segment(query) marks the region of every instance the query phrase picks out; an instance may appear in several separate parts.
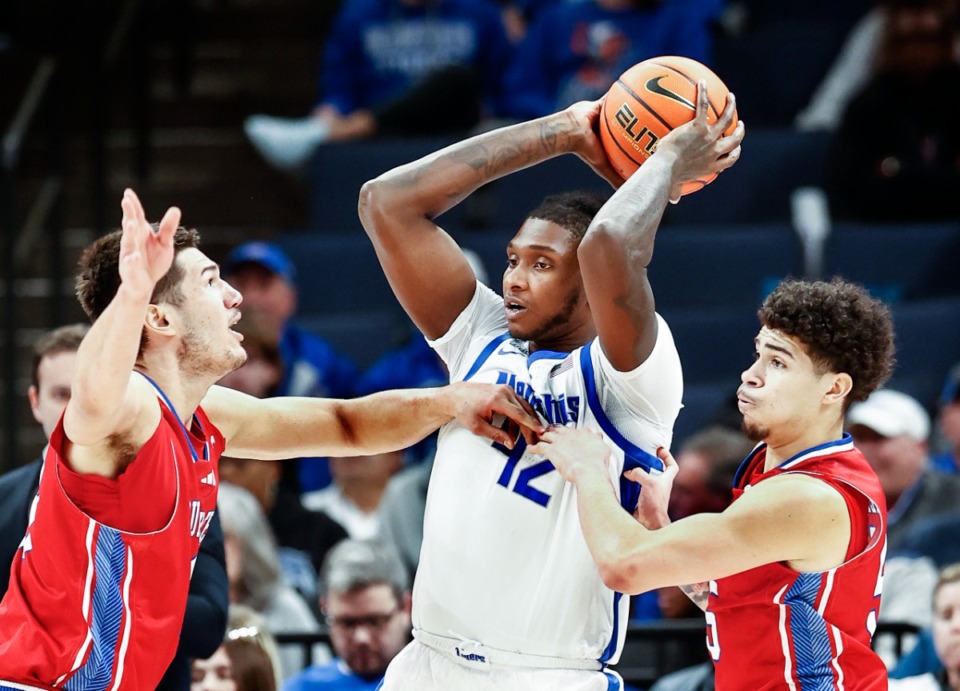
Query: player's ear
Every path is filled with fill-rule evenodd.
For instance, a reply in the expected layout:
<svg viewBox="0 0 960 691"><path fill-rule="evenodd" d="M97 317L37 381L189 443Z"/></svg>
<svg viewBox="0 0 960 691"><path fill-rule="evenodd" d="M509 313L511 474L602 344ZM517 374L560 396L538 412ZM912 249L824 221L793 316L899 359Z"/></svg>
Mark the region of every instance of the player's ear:
<svg viewBox="0 0 960 691"><path fill-rule="evenodd" d="M828 382L829 386L825 394L825 399L831 403L838 403L842 404L852 389L853 384L851 375L844 373L830 373Z"/></svg>
<svg viewBox="0 0 960 691"><path fill-rule="evenodd" d="M163 305L149 304L145 318L144 325L150 332L169 335L173 330L172 326L165 309Z"/></svg>

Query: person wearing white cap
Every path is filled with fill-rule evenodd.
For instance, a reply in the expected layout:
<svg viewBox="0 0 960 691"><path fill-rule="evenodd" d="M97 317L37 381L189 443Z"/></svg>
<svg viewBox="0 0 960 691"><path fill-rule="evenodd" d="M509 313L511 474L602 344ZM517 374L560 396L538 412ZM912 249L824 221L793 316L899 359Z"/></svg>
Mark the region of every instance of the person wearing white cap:
<svg viewBox="0 0 960 691"><path fill-rule="evenodd" d="M931 428L930 418L920 403L907 394L889 389L883 389L875 392L863 402L852 406L847 414L847 426L855 442L879 477L888 504L888 549L891 553L898 550L910 528L925 518L954 511L960 506L960 478L934 471L929 467L927 442Z"/></svg>

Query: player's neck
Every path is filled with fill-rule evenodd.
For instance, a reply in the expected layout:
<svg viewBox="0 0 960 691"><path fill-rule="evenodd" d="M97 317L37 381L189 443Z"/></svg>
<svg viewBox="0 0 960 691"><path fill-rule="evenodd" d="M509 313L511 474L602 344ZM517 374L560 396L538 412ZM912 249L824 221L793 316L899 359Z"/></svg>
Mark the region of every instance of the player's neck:
<svg viewBox="0 0 960 691"><path fill-rule="evenodd" d="M596 332L592 325L584 325L584 326L568 333L556 335L529 341L529 352L545 351L565 353L571 352L587 344L595 338Z"/></svg>
<svg viewBox="0 0 960 691"><path fill-rule="evenodd" d="M136 364L135 369L149 377L163 392L181 420L188 427L195 411L211 386L215 383L210 377L184 371L179 361L171 362L168 357L144 355Z"/></svg>
<svg viewBox="0 0 960 691"><path fill-rule="evenodd" d="M842 438L843 432L842 423L822 421L812 421L808 424L799 426L790 430L772 431L764 441L767 445L765 457L764 471L768 471L778 466L784 462L807 450Z"/></svg>

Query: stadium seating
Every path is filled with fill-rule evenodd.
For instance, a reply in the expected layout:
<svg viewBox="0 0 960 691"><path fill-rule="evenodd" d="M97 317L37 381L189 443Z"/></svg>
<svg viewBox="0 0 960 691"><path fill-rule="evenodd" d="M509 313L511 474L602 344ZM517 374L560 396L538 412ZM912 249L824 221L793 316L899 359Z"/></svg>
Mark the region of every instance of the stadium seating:
<svg viewBox="0 0 960 691"><path fill-rule="evenodd" d="M822 132L801 132L783 128L760 129L750 128L744 141L741 159L704 189L681 199L680 203L669 206L664 217L665 223L754 223L774 221L786 221L790 219L790 196L794 189L806 186L823 187L825 183L827 158L830 146L830 135ZM742 116L747 119L746 113L741 111Z"/></svg>
<svg viewBox="0 0 960 691"><path fill-rule="evenodd" d="M919 223L883 224L851 223L835 223L827 241L825 269L827 275L837 275L865 285L878 297L891 302L919 300L948 295L960 295L960 273L957 269L957 261L960 256L960 223L927 224Z"/></svg>

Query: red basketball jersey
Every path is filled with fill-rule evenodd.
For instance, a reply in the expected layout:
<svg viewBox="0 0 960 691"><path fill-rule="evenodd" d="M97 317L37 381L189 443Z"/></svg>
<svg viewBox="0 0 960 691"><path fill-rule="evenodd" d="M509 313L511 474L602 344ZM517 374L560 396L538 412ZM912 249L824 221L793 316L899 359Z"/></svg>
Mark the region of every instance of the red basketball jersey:
<svg viewBox="0 0 960 691"><path fill-rule="evenodd" d="M711 583L707 612L707 644L715 665L717 691L784 689L795 691L838 689L846 691L888 688L884 662L870 649L879 611L886 543L886 506L879 480L847 434L842 439L806 450L768 472L764 472L766 445L761 445L742 463L734 483L734 502L753 485L783 473L803 473L817 478L839 491L847 503L852 532L845 563L826 572L800 573L781 563L768 564Z"/></svg>
<svg viewBox="0 0 960 691"><path fill-rule="evenodd" d="M126 532L98 521L80 509L65 492L65 474L70 472L61 455L65 440L61 421L51 437L27 533L14 559L9 590L0 605L0 689L6 681L12 688L153 690L176 653L194 561L215 509L218 478L218 460L225 441L201 409L197 409L189 435L160 392L162 417L157 429L124 474L140 464L170 464L171 471L159 474L168 479L141 501L163 501L163 497L174 498L172 515L163 529L146 533Z"/></svg>

